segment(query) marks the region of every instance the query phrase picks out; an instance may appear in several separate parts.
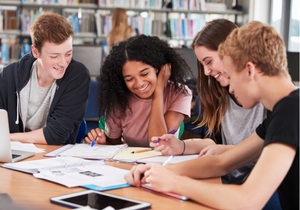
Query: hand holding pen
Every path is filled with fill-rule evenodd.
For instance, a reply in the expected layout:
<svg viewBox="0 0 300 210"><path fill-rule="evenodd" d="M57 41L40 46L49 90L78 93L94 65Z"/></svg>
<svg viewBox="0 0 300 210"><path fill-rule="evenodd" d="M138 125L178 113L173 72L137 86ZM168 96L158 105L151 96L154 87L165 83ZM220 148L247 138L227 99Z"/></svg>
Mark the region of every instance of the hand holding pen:
<svg viewBox="0 0 300 210"><path fill-rule="evenodd" d="M106 137L104 133L104 130L99 129L101 128L95 128L97 129L92 129L87 135L85 138L85 140L87 144L91 144L91 148L92 147L96 144L106 144Z"/></svg>
<svg viewBox="0 0 300 210"><path fill-rule="evenodd" d="M181 155L183 150L183 142L177 138L172 134L164 134L163 136L159 137L152 137L152 142L150 143L150 147L154 147L156 151L158 151L162 152L162 155ZM173 130L172 133L174 132L175 133Z"/></svg>
<svg viewBox="0 0 300 210"><path fill-rule="evenodd" d="M159 167L160 169L161 167L165 168L166 165L171 161L174 156L170 156L164 163L163 166L161 164L157 163L151 163L134 165L131 169L124 177L127 182L128 183L132 185L140 187L141 185L147 182L148 182L149 184L149 180L147 181L146 180L149 176L150 175L149 171L152 171L160 173L161 172L161 168L158 172L155 168ZM151 182L150 182L151 184L153 183Z"/></svg>
<svg viewBox="0 0 300 210"><path fill-rule="evenodd" d="M178 184L177 180L178 173L175 172L169 167L164 166L160 164L154 163L150 164L147 164L146 169L147 167L147 169L144 174L144 182L151 184L152 189L161 192L172 192L174 187L177 183ZM169 160L173 159L171 155L168 159Z"/></svg>
<svg viewBox="0 0 300 210"><path fill-rule="evenodd" d="M175 134L177 131L178 130L172 130L167 134ZM152 142L154 143L156 143L162 140L159 138L156 140Z"/></svg>

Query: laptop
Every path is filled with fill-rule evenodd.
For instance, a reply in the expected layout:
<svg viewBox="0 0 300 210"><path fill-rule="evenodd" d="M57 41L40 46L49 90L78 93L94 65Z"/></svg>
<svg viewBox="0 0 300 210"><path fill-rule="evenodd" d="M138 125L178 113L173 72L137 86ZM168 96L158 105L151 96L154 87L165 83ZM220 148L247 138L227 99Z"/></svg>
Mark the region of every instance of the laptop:
<svg viewBox="0 0 300 210"><path fill-rule="evenodd" d="M16 150L11 150L10 134L9 131L8 118L7 111L2 109L0 109L0 162L9 163L15 162L32 156L36 154L33 152L22 151Z"/></svg>

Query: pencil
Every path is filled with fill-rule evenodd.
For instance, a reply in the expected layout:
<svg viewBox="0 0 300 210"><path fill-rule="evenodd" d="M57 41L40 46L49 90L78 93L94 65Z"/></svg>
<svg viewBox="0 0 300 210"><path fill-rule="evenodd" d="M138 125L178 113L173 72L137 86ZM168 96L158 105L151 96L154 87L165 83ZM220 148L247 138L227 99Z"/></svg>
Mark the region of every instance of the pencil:
<svg viewBox="0 0 300 210"><path fill-rule="evenodd" d="M154 150L154 148L148 148L146 149L139 150L133 151L131 152L133 153L138 153L150 151Z"/></svg>

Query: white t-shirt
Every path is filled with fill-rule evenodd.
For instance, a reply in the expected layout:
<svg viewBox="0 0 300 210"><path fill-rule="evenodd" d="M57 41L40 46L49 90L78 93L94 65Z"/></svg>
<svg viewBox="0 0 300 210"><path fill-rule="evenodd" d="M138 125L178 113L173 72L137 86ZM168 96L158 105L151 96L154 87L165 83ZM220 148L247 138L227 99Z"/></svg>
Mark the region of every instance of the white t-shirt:
<svg viewBox="0 0 300 210"><path fill-rule="evenodd" d="M24 130L27 131L31 131L39 129L46 126L47 118L48 114L57 86L55 80L50 86L43 88L38 85L37 70L36 65L37 67L37 59L32 66L31 75L29 81L24 88L20 91L21 111L21 117L23 122Z"/></svg>

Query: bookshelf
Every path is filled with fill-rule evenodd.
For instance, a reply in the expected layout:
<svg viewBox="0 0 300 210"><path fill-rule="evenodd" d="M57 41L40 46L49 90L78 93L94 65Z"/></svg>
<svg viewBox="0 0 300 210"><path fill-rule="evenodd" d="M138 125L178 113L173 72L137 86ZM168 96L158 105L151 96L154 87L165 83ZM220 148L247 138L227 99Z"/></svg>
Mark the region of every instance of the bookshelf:
<svg viewBox="0 0 300 210"><path fill-rule="evenodd" d="M75 33L74 44L84 44L97 45L106 40L106 37L111 27L111 18L113 10L117 7L122 7L127 11L129 24L138 29L139 33L157 36L164 40L168 41L174 46L179 45L175 42L188 46L197 32L200 31L207 21L218 18L226 18L235 21L237 16L243 15L242 11L229 10L217 11L205 11L201 10L200 2L204 2L204 0L173 0L173 9L162 7L162 0L0 0L0 10L2 18L0 16L0 28L1 50L4 44L8 44L10 49L12 44L19 43L21 50L24 42L30 42L29 32L31 24L38 15L45 11L52 11L61 14L68 19L73 26ZM13 55L10 50L9 60L1 60L0 62L5 64L17 59L18 55ZM199 4L190 10L188 3L194 1ZM11 11L7 17L7 11ZM8 26L9 20L12 24Z"/></svg>

